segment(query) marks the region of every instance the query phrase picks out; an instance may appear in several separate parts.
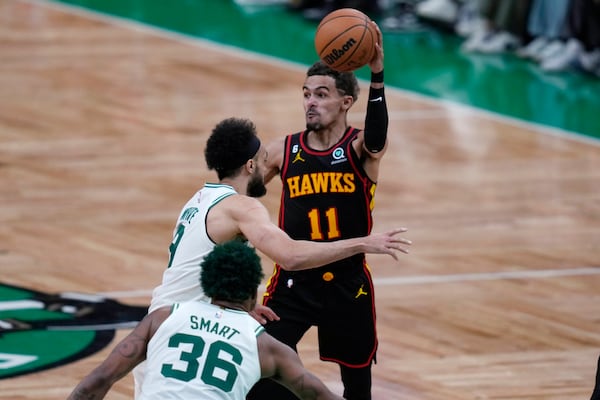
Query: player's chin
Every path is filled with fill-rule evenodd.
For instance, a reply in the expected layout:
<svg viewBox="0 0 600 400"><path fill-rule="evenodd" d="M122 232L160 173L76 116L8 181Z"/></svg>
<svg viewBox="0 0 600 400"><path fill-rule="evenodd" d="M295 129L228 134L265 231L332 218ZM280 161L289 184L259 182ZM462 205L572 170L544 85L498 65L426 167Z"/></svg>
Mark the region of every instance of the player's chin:
<svg viewBox="0 0 600 400"><path fill-rule="evenodd" d="M314 119L316 118L311 118L307 117L306 122L306 126L307 130L311 130L313 131L320 130L322 126L322 124L318 121Z"/></svg>

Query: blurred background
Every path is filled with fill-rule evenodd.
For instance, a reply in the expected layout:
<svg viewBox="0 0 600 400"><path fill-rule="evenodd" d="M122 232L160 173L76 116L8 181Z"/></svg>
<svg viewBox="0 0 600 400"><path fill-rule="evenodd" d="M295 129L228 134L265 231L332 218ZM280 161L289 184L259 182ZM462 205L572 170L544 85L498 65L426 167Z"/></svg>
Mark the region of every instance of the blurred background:
<svg viewBox="0 0 600 400"><path fill-rule="evenodd" d="M387 85L419 94L475 107L512 118L563 130L570 133L600 138L600 120L596 114L600 108L600 2L593 0L345 0L176 0L59 0L65 3L132 20L182 34L205 39L293 62L308 65L315 60L313 41L315 27L324 15L336 8L349 7L360 9L377 22L384 34ZM356 72L360 78L368 78L368 68Z"/></svg>

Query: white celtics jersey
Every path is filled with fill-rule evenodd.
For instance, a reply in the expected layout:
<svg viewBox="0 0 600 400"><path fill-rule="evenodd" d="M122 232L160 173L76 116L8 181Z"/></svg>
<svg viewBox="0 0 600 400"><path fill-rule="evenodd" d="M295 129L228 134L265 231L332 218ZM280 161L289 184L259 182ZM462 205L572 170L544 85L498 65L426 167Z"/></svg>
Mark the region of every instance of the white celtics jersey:
<svg viewBox="0 0 600 400"><path fill-rule="evenodd" d="M139 400L172 399L234 400L245 399L247 393L261 376L257 342L257 336L263 332L264 328L246 312L222 308L213 304L202 302L187 302L174 305L173 312L158 329L148 344L146 375Z"/></svg>
<svg viewBox="0 0 600 400"><path fill-rule="evenodd" d="M164 306L169 306L174 303L192 300L199 300L210 301L204 294L199 283L200 275L200 264L205 256L212 250L215 244L208 236L205 222L208 211L221 200L236 193L232 186L220 184L212 184L206 183L186 204L182 209L173 234L173 240L169 248L170 256L167 268L163 274L162 283L154 289L149 312Z"/></svg>

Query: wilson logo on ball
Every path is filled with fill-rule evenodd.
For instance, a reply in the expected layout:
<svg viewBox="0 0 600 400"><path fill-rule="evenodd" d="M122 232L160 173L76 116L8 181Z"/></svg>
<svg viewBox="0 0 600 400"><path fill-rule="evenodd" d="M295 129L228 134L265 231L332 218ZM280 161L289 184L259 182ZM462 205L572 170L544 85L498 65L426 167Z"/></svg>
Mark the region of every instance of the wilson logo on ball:
<svg viewBox="0 0 600 400"><path fill-rule="evenodd" d="M354 38L350 38L340 49L336 49L332 50L328 55L323 56L323 61L329 65L333 64L338 60L348 51L352 49L357 42Z"/></svg>

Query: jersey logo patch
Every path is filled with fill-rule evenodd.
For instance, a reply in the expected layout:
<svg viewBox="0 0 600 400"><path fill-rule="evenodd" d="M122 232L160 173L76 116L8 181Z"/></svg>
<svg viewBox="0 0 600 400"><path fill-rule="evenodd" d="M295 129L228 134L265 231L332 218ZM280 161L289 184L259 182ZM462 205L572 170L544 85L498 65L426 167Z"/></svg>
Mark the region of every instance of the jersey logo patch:
<svg viewBox="0 0 600 400"><path fill-rule="evenodd" d="M362 295L363 295L367 296L368 294L369 293L363 290L364 286L365 285L361 285L361 286L358 291L355 297L356 298L357 298Z"/></svg>
<svg viewBox="0 0 600 400"><path fill-rule="evenodd" d="M302 153L302 149L300 149L296 154L292 162L292 163L296 163L296 161L298 161L305 162L306 160L302 158L301 153Z"/></svg>
<svg viewBox="0 0 600 400"><path fill-rule="evenodd" d="M332 154L333 160L330 165L334 165L343 162L347 161L347 159L345 155L344 149L340 147L339 147L334 150Z"/></svg>

